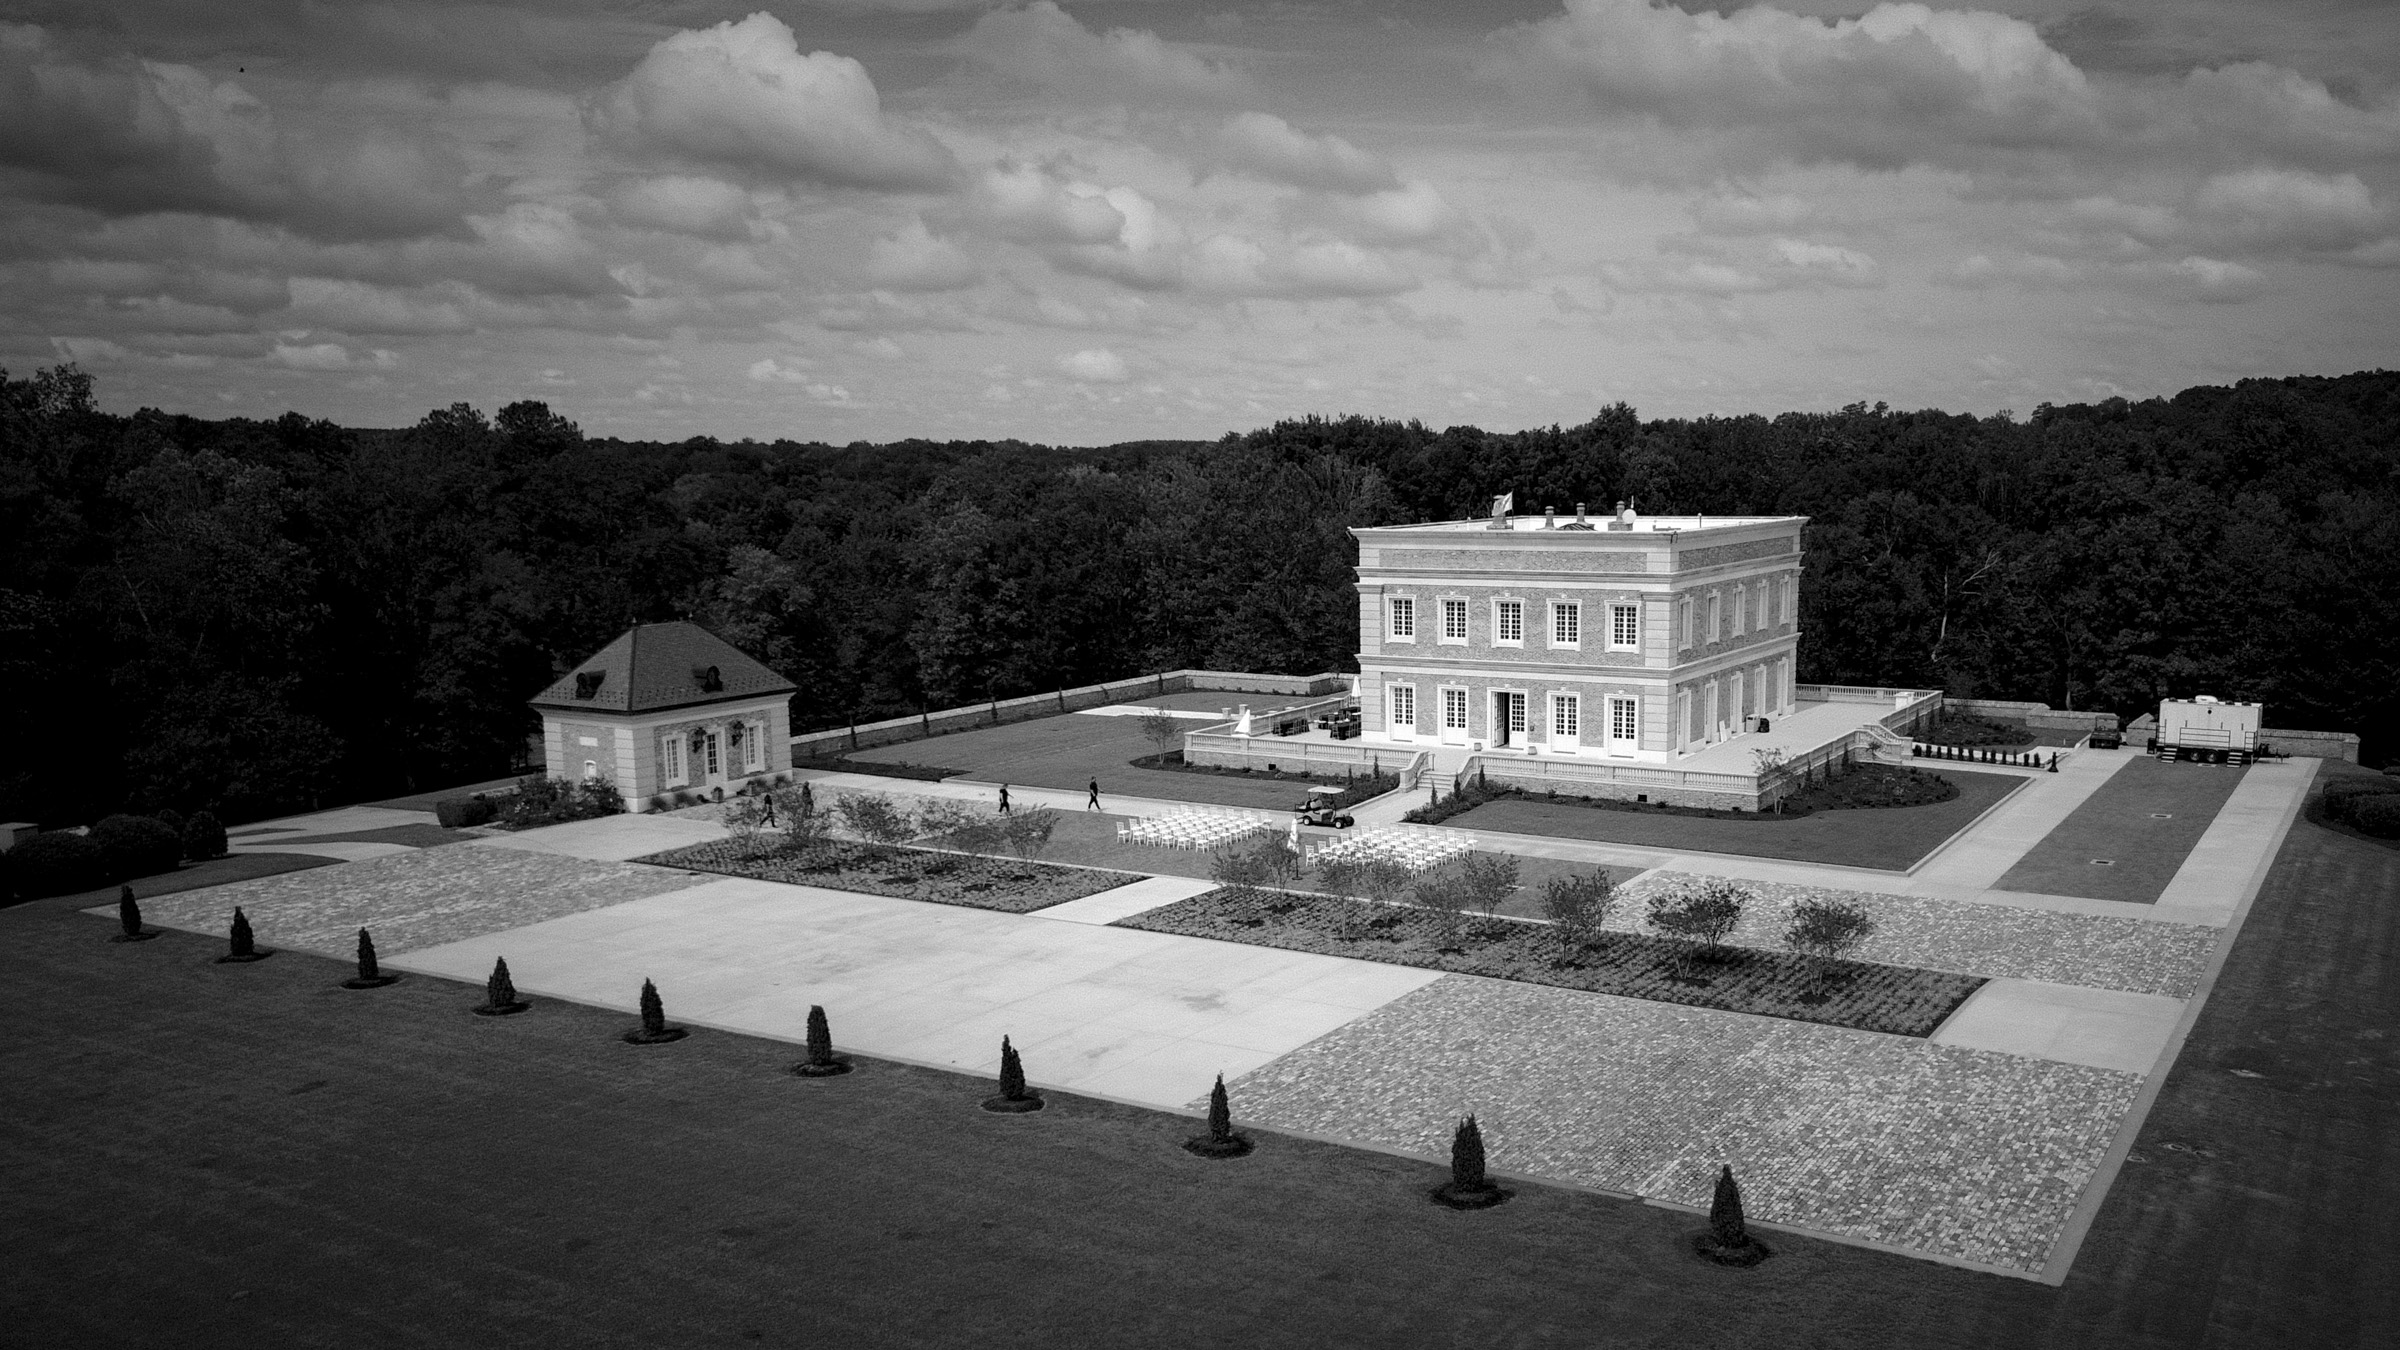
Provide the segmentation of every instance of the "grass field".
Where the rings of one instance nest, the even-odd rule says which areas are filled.
[[[853,759],[944,764],[978,780],[1083,792],[1091,780],[1099,781],[1104,808],[1118,795],[1264,809],[1291,809],[1307,795],[1303,783],[1132,767],[1131,760],[1158,753],[1135,717],[1068,714],[859,751]],[[1231,701],[1244,698],[1258,708],[1262,701],[1253,696],[1209,695]],[[1188,729],[1204,725],[1195,721],[1182,724]],[[1339,777],[1317,780],[1339,784]],[[1393,755],[1394,767],[1405,756]]]
[[[1825,810],[1795,820],[1766,815],[1736,819],[1641,814],[1525,799],[1506,800],[1480,806],[1442,823],[1448,827],[1588,840],[1683,852],[1705,852],[1904,871],[2025,782],[2023,777],[1942,768],[1938,772],[1961,789],[1951,801],[1904,808]]]
[[[1994,888],[2013,892],[2062,895],[2148,904],[2157,901],[2246,772],[2239,768],[2173,763],[2140,756],[2127,763],[2008,870]]]
[[[1497,1211],[1459,1215],[1424,1200],[1439,1171],[1420,1162],[1267,1134],[1250,1160],[1205,1164],[1176,1147],[1196,1122],[1057,1094],[1041,1115],[997,1118],[973,1108],[985,1084],[886,1064],[825,1084],[789,1078],[795,1047],[704,1032],[671,1048],[619,1044],[628,1016],[552,1003],[499,1023],[466,1015],[480,991],[415,976],[381,992],[339,991],[343,965],[290,952],[256,966],[215,967],[216,940],[173,933],[133,947],[107,943],[108,922],[46,900],[0,912],[0,971],[24,1015],[0,1052],[12,1107],[0,1121],[0,1342],[13,1346],[1307,1346],[1909,1347],[2215,1348],[2390,1345],[2400,1338],[2400,1286],[2377,1275],[2400,1238],[2400,1159],[2388,1123],[2400,1101],[2400,1013],[2387,994],[2400,949],[2400,854],[2299,824],[2063,1289],[1769,1232],[1777,1257],[1748,1272],[1703,1265],[1687,1253],[1695,1216],[1529,1184]]]

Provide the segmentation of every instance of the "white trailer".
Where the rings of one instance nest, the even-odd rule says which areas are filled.
[[[2157,734],[2150,749],[2161,757],[2247,764],[2259,751],[2258,737],[2263,711],[2262,704],[2221,701],[2203,694],[2190,700],[2166,699],[2159,705]]]

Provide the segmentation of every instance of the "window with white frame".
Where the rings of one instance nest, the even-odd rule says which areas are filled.
[[[714,732],[703,733],[704,744],[705,772],[710,778],[722,773],[720,762],[720,735]]]
[[[1580,605],[1576,602],[1554,602],[1551,607],[1551,619],[1552,625],[1551,646],[1563,648],[1574,648],[1580,646]]]
[[[1713,592],[1708,596],[1707,609],[1707,641],[1714,644],[1723,638],[1722,619],[1722,593]]]
[[[1796,623],[1796,578],[1788,575],[1782,581],[1782,621],[1788,623]]]
[[[1417,721],[1414,685],[1396,683],[1388,689],[1389,711],[1388,728],[1393,731],[1414,733]]]
[[[1444,687],[1442,693],[1444,731],[1465,732],[1468,728],[1468,711],[1469,705],[1468,690],[1456,687]]]
[[[665,785],[671,787],[682,787],[688,784],[685,736],[679,733],[667,737],[663,744],[664,757],[663,776]]]
[[[1761,628],[1770,628],[1780,622],[1781,592],[1781,579],[1778,578],[1763,585],[1762,611]]]
[[[1694,607],[1690,598],[1686,597],[1678,602],[1679,614],[1678,621],[1680,632],[1680,646],[1686,650],[1694,646]]]
[[[583,779],[588,782],[597,779],[599,775],[596,761],[587,759],[583,763]]]
[[[1552,712],[1552,739],[1559,743],[1573,743],[1579,736],[1579,697],[1572,694],[1555,694],[1551,696]]]
[[[1732,620],[1732,636],[1739,637],[1745,633],[1747,626],[1749,592],[1745,586],[1736,586],[1733,591]]]
[[[744,741],[744,770],[755,772],[765,768],[766,737],[764,723],[755,720],[748,723]]]
[[[1610,623],[1609,646],[1611,650],[1620,651],[1639,650],[1639,607],[1633,604],[1612,604],[1610,608]]]
[[[1411,597],[1394,597],[1387,600],[1388,621],[1387,634],[1389,639],[1397,641],[1414,641],[1416,635],[1414,601]]]
[[[1463,599],[1446,599],[1441,602],[1443,625],[1441,639],[1443,643],[1465,643],[1468,637],[1468,602]]]
[[[1521,601],[1511,600],[1495,601],[1495,645],[1522,646],[1524,634],[1524,606]]]
[[[1611,741],[1629,743],[1638,739],[1638,700],[1628,697],[1610,697],[1609,702],[1610,727],[1609,732]]]

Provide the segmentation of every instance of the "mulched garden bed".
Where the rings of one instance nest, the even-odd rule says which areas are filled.
[[[1227,887],[1119,920],[1115,926],[1396,964],[1923,1038],[1985,982],[1982,977],[1731,946],[1703,955],[1686,943],[1639,934],[1606,931],[1572,954],[1565,953],[1551,926],[1508,920],[1470,920],[1458,945],[1464,950],[1443,949],[1435,917],[1423,910],[1267,890]]]
[[[947,767],[856,759],[845,756],[795,756],[792,767],[799,769],[858,774],[921,781],[938,781],[961,774],[966,771]]]
[[[1944,709],[1925,727],[1914,735],[1914,739],[1928,744],[1997,749],[2024,749],[2036,743],[2037,738],[2025,723],[1991,718]]]
[[[1960,796],[1958,786],[1928,769],[1857,763],[1831,780],[1821,779],[1784,799],[1779,810],[1735,811],[1540,792],[1499,784],[1469,784],[1438,802],[1408,813],[1405,819],[1415,823],[1436,824],[1490,802],[1512,799],[1649,815],[1667,815],[1749,821],[1801,818],[1825,810],[1906,808],[1950,801]]]
[[[687,870],[1023,914],[1141,880],[1140,874],[1053,865],[960,853],[847,841],[832,841],[798,852],[783,852],[770,845],[729,839],[710,841],[639,858],[637,862]]]

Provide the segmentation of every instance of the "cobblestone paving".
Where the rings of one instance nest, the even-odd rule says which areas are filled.
[[[1237,1119],[1445,1157],[1458,1116],[1476,1112],[1494,1169],[1705,1207],[1718,1165],[1734,1166],[1749,1216],[2032,1273],[2042,1267],[2142,1081],[2137,1075],[1934,1045],[1925,1041],[1450,975],[1229,1084]]]
[[[145,919],[171,927],[223,932],[236,905],[242,906],[261,944],[347,957],[355,954],[357,929],[370,928],[380,955],[389,956],[708,883],[712,878],[668,869],[588,860],[503,847],[459,846],[418,851],[245,881],[143,902]]]
[[[2010,977],[2185,998],[2193,995],[2222,934],[2214,927],[2091,916],[1903,895],[1838,890],[1775,882],[1743,882],[1767,902],[1750,908],[1730,943],[1779,950],[1792,906],[1810,896],[1857,901],[1875,919],[1878,931],[1852,954],[1856,959],[1992,977]],[[1607,927],[1638,932],[1650,890],[1689,877],[1661,871],[1628,886]]]

